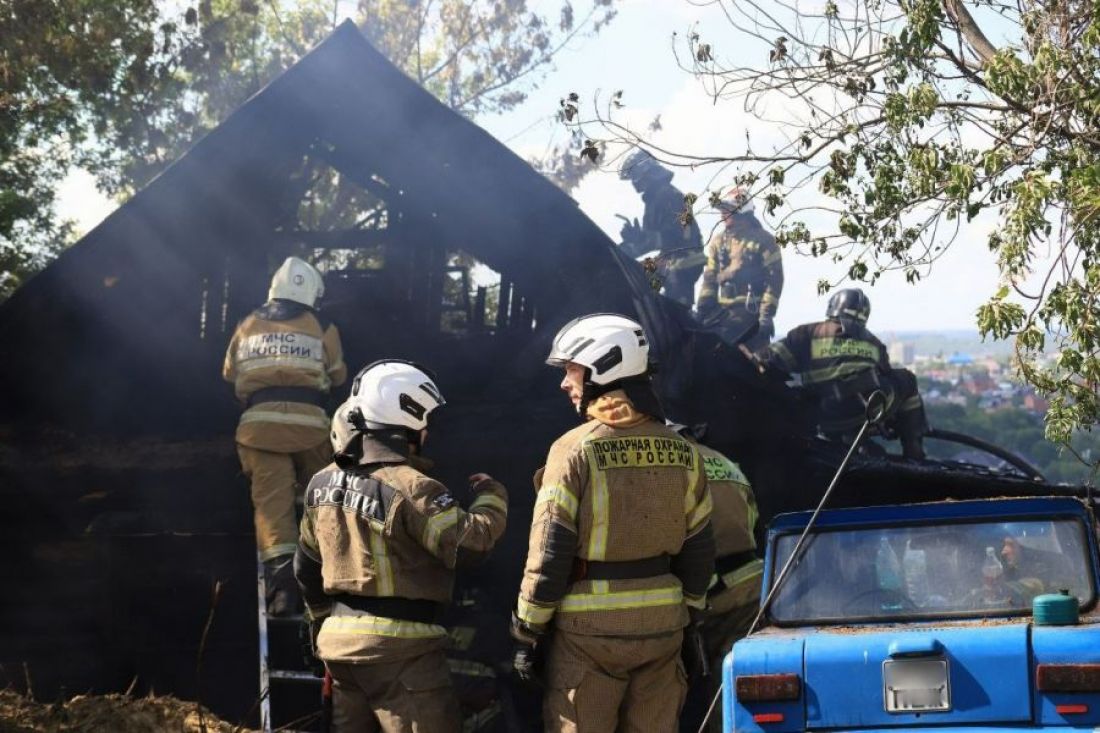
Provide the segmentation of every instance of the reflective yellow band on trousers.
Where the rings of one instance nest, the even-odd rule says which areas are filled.
[[[561,600],[558,609],[560,613],[575,613],[599,611],[623,610],[683,604],[684,599],[682,589],[678,587],[623,591],[594,594],[570,593]]]
[[[447,635],[446,629],[440,625],[393,619],[365,614],[354,616],[329,616],[323,623],[322,632],[329,634],[352,635],[370,635],[412,639],[442,638]]]
[[[530,624],[535,624],[542,625],[548,623],[552,618],[555,612],[555,608],[542,606],[531,603],[520,597],[517,602],[517,606],[516,615],[520,620]]]
[[[241,425],[258,422],[265,423],[272,423],[310,427],[317,427],[327,430],[330,426],[329,421],[324,415],[315,415],[250,409],[242,414],[239,423]]]
[[[536,505],[545,502],[555,503],[566,515],[570,520],[575,522],[578,508],[578,501],[575,495],[564,486],[559,484],[541,486],[536,499]]]
[[[507,514],[507,502],[501,497],[497,495],[489,493],[481,493],[471,504],[470,509],[473,510],[482,507],[488,507],[496,509]]]

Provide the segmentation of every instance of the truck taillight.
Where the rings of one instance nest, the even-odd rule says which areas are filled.
[[[801,699],[801,681],[798,674],[780,674],[740,675],[735,678],[735,693],[738,700],[742,702],[760,702],[791,701]]]
[[[1100,664],[1039,664],[1036,668],[1036,686],[1039,691],[1051,693],[1100,692]]]

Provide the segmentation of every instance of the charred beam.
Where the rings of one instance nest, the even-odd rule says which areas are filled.
[[[275,239],[283,243],[302,243],[310,247],[321,249],[353,249],[377,246],[385,244],[394,240],[394,233],[390,230],[352,229],[348,230],[320,231],[294,230],[275,232]]]

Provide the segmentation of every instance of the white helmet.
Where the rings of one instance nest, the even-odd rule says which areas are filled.
[[[334,453],[338,460],[351,454],[354,441],[360,436],[365,426],[362,422],[362,418],[358,414],[353,412],[356,408],[354,400],[350,399],[340,405],[334,412],[331,427],[330,440]]]
[[[321,273],[311,265],[303,260],[296,257],[288,257],[273,276],[268,296],[269,300],[279,299],[293,301],[312,308],[324,294],[324,283]]]
[[[381,360],[368,365],[355,378],[347,404],[358,410],[365,428],[380,429],[387,427],[401,427],[416,431],[423,430],[427,426],[429,413],[445,403],[431,373],[416,364],[400,360]]]
[[[565,325],[555,337],[546,363],[555,366],[564,366],[571,361],[589,369],[587,381],[602,386],[627,378],[646,374],[649,367],[649,345],[642,326],[635,321],[620,315],[600,313],[579,317]]]

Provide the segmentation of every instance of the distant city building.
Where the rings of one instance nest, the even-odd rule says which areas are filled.
[[[909,366],[915,362],[915,345],[911,342],[899,341],[895,341],[889,344],[888,351],[889,358],[892,364]]]
[[[947,359],[947,363],[951,365],[958,366],[968,365],[972,364],[974,360],[972,356],[965,353],[955,352]]]
[[[983,395],[996,389],[997,385],[987,373],[981,372],[967,374],[963,379],[961,385],[963,390],[973,395]]]
[[[1030,391],[1023,399],[1023,407],[1027,410],[1039,414],[1045,414],[1049,408],[1049,402],[1042,397]]]

